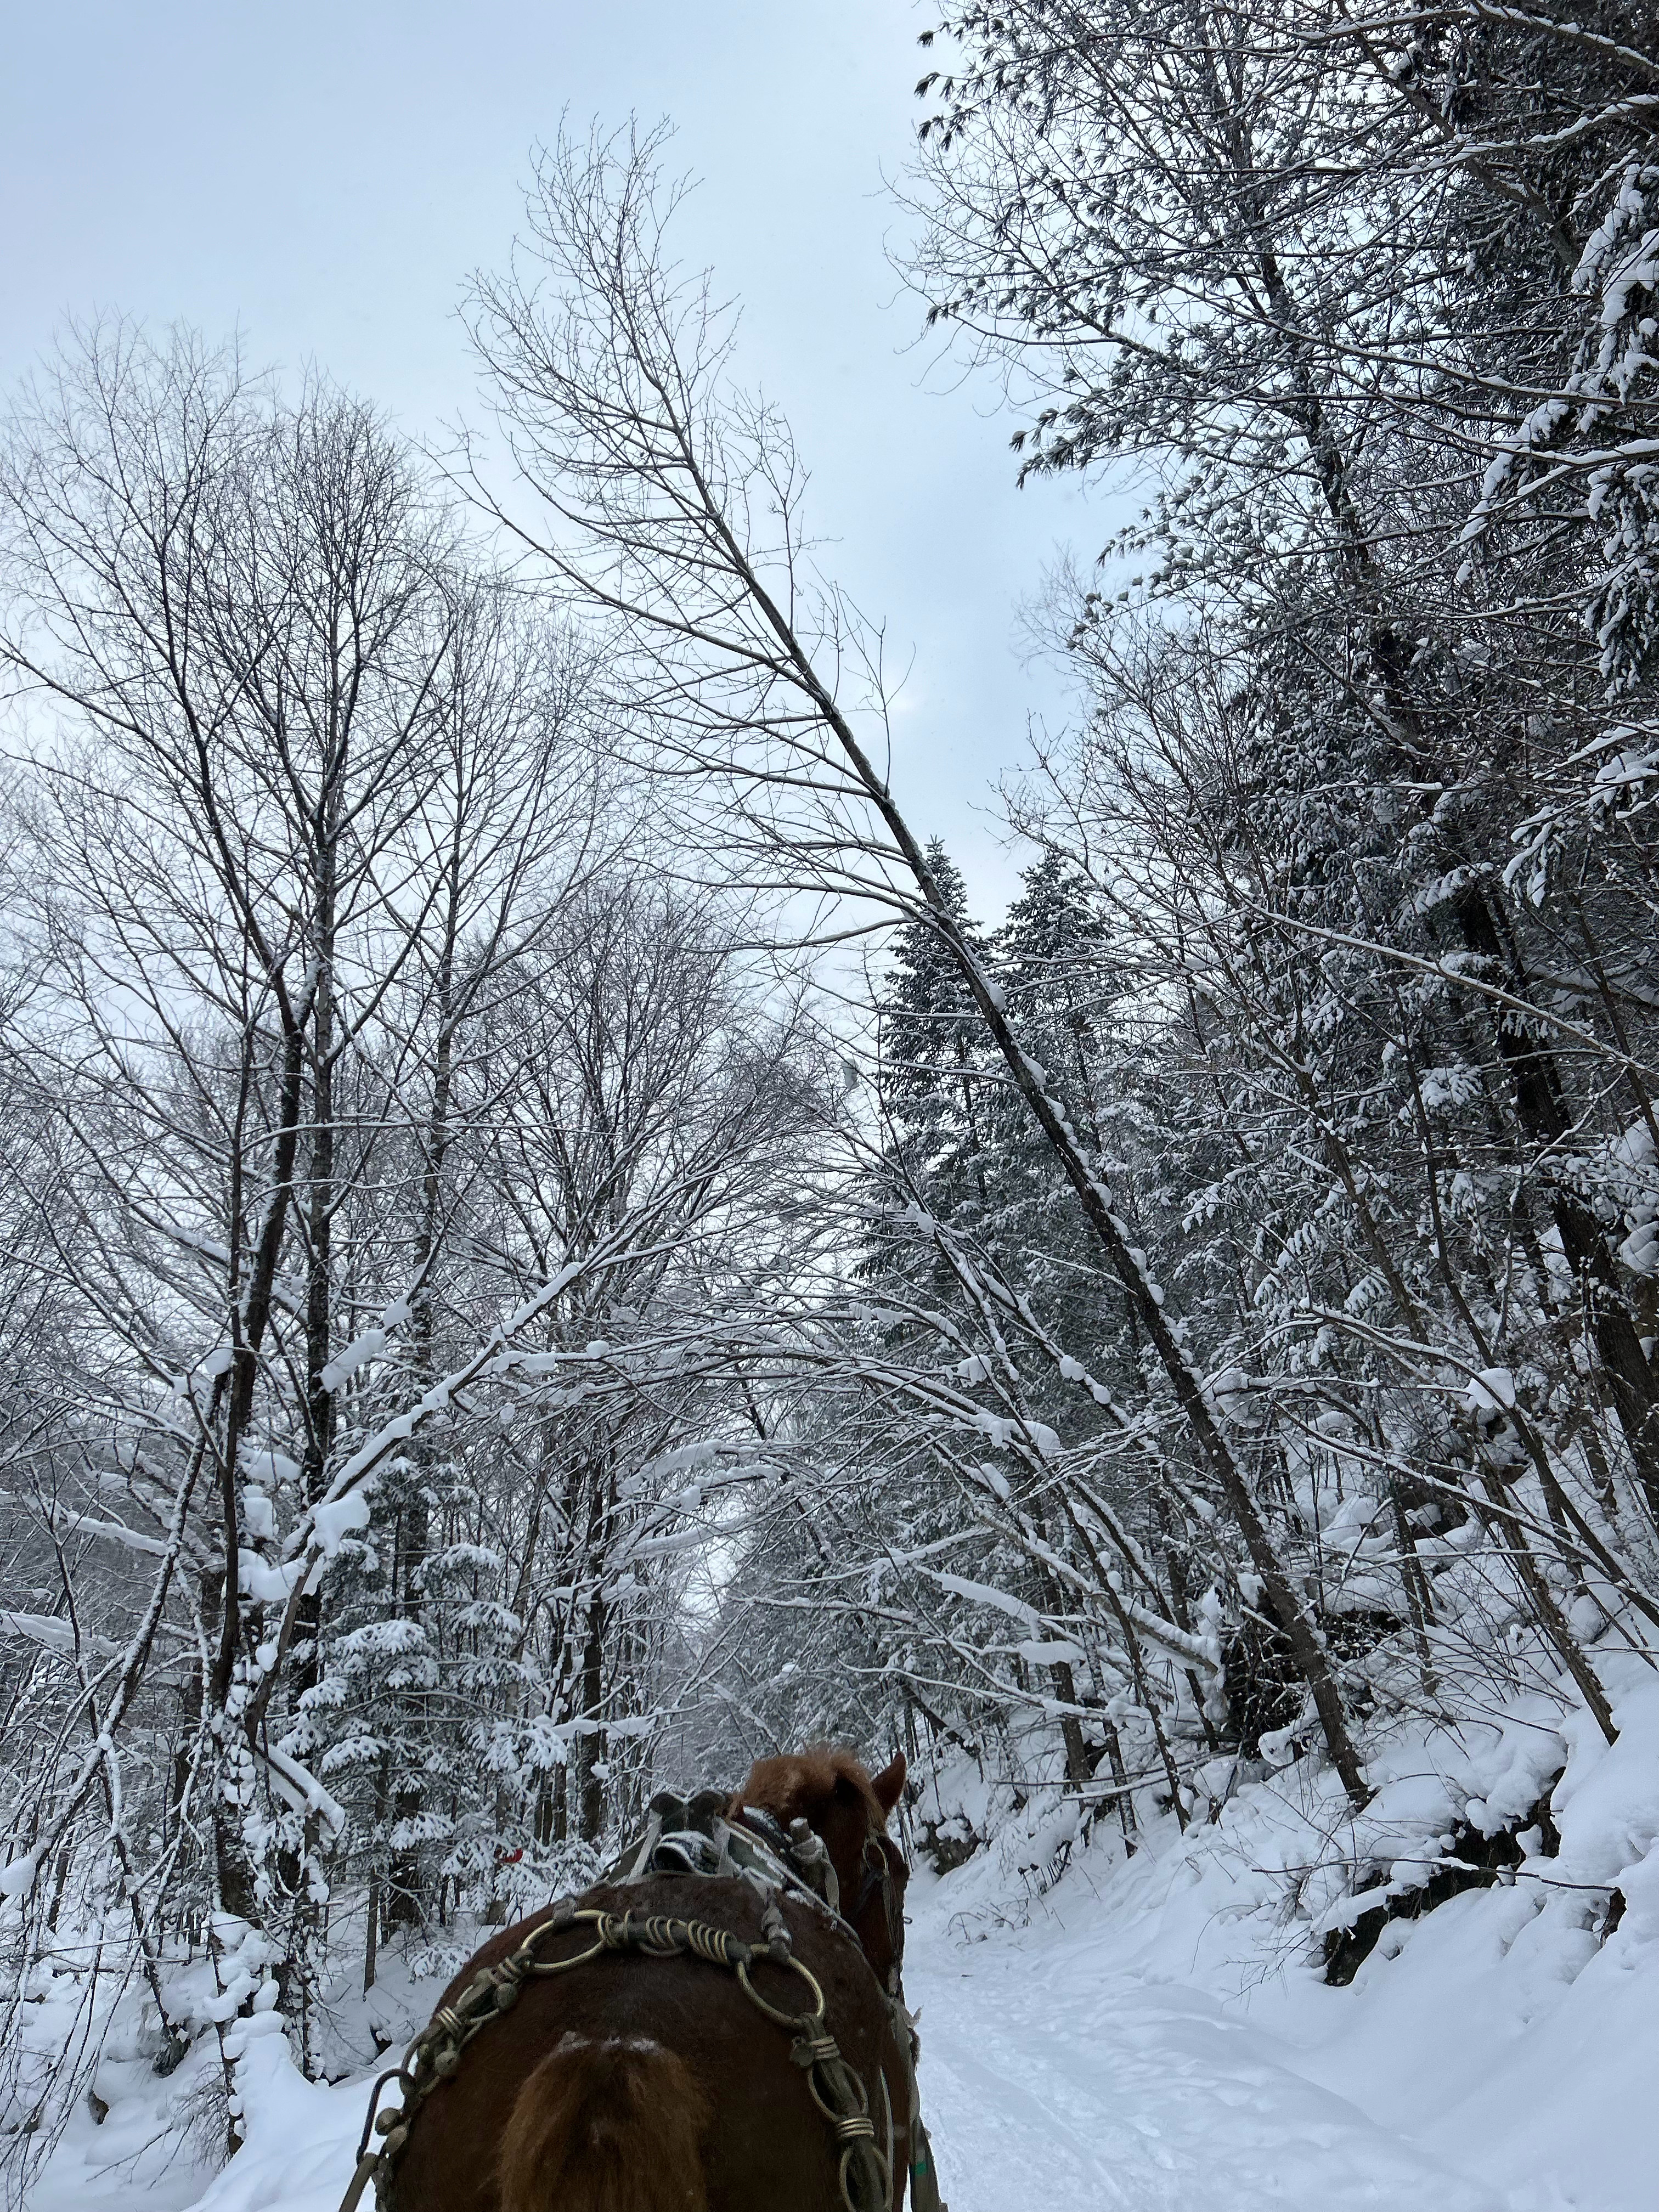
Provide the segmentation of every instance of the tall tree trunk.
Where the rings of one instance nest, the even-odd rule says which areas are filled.
[[[1659,1400],[1654,1373],[1600,1224],[1577,1196],[1552,1176],[1548,1192],[1552,1217],[1573,1274],[1641,1490],[1656,1524],[1659,1526]],[[1571,1119],[1555,1059],[1500,1009],[1492,1024],[1495,1044],[1510,1085],[1516,1116],[1527,1138],[1546,1154],[1561,1146],[1571,1133]],[[1472,895],[1457,902],[1456,916],[1466,947],[1497,969],[1516,997],[1530,998],[1530,983],[1482,896]]]

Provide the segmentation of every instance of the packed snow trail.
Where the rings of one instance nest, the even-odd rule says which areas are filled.
[[[905,1970],[910,2002],[921,2008],[923,2100],[951,2212],[1024,2212],[1038,2202],[1072,2212],[1498,2212],[1504,2201],[1297,2074],[1291,2050],[1199,1990],[1146,1982],[1103,1966],[1100,1942],[1052,1924],[975,1943],[954,1942],[943,1929],[920,1928]]]

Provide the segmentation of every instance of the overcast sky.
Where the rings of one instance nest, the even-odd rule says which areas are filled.
[[[964,389],[915,344],[920,318],[886,259],[905,222],[883,184],[905,166],[915,118],[916,33],[931,17],[902,0],[395,0],[58,1],[9,12],[0,125],[1,374],[8,387],[46,346],[64,314],[118,307],[157,325],[182,319],[220,337],[240,326],[250,360],[293,368],[313,360],[419,436],[478,408],[455,302],[468,270],[504,261],[517,220],[529,149],[560,125],[672,118],[678,161],[702,179],[680,231],[683,253],[708,262],[744,307],[740,363],[785,409],[814,477],[813,523],[836,542],[824,558],[866,610],[885,618],[894,663],[915,656],[899,726],[898,783],[919,830],[943,835],[967,871],[981,912],[1002,904],[1012,869],[985,812],[991,781],[1021,756],[1029,714],[1062,720],[1066,701],[1054,673],[1020,665],[1014,609],[1064,541],[1091,554],[1112,526],[1109,503],[1049,484],[1018,493],[1006,440],[1013,425],[988,380]]]

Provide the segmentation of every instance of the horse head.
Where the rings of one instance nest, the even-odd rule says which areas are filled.
[[[902,1854],[886,1832],[887,1820],[898,1801],[908,1771],[902,1752],[873,1778],[849,1751],[821,1747],[797,1754],[757,1760],[729,1809],[738,1818],[745,1806],[766,1812],[787,1827],[803,1818],[822,1839],[837,1878],[841,1913],[854,1934],[884,1989],[896,1996],[903,1947],[902,1902],[908,1870]]]

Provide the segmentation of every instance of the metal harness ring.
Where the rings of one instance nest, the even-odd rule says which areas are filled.
[[[823,1989],[809,1968],[792,1954],[781,1959],[772,1958],[772,1962],[793,1968],[807,1984],[815,2002],[811,2014],[786,2012],[775,2007],[758,1994],[749,1975],[753,1953],[749,1957],[735,1960],[735,1970],[738,1981],[756,2007],[777,2024],[793,2029],[821,2026],[825,2019],[826,2002]]]

